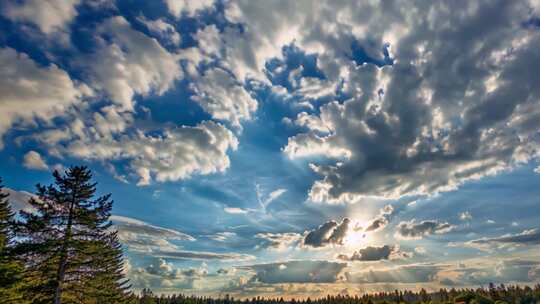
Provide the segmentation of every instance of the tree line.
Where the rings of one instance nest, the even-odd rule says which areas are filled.
[[[417,291],[404,290],[404,291],[396,290],[392,292],[382,292],[359,295],[329,295],[325,297],[316,299],[307,298],[303,299],[266,298],[258,297],[249,298],[241,300],[233,298],[227,295],[222,298],[188,296],[180,294],[166,295],[154,295],[152,291],[148,289],[144,289],[141,294],[135,297],[136,303],[143,304],[395,304],[411,303],[416,304],[511,304],[540,304],[540,285],[537,285],[533,288],[526,286],[507,286],[503,285],[497,286],[490,284],[488,288],[468,289],[447,289],[443,288],[435,292],[428,292],[424,289]]]
[[[16,217],[10,208],[8,195],[2,191],[3,186],[0,178],[0,303],[34,304],[101,303],[133,303],[129,282],[123,275],[123,255],[121,245],[109,219],[113,203],[110,194],[95,198],[96,183],[92,182],[92,174],[88,168],[76,166],[70,168],[61,174],[57,171],[53,172],[54,183],[46,186],[37,184],[36,195],[27,202],[33,211],[21,210]]]

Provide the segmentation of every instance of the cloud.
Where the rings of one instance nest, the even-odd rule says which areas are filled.
[[[394,208],[390,205],[388,205],[381,209],[379,215],[375,218],[365,227],[364,231],[369,232],[374,231],[372,232],[378,231],[383,229],[387,226],[389,222],[389,218],[392,214],[394,212]]]
[[[2,10],[3,15],[13,21],[29,23],[35,24],[43,33],[48,34],[55,32],[64,30],[67,25],[74,19],[77,14],[76,6],[79,4],[80,0],[29,0],[21,2],[7,2],[3,5]]]
[[[172,87],[173,83],[183,75],[176,55],[170,53],[160,45],[156,39],[149,37],[138,31],[134,30],[126,19],[120,16],[116,16],[108,19],[98,26],[95,38],[97,42],[96,52],[88,58],[79,58],[77,64],[88,69],[91,75],[91,82],[94,87],[105,91],[110,98],[123,110],[133,111],[134,95],[139,94],[145,96],[151,93],[161,95]]]
[[[1,191],[8,194],[8,202],[9,202],[13,212],[18,212],[22,210],[26,211],[31,213],[36,211],[34,207],[33,207],[28,203],[31,198],[37,198],[34,194],[24,191],[19,191],[8,188],[5,188]]]
[[[150,263],[143,267],[134,268],[127,273],[128,277],[134,288],[165,288],[188,289],[197,288],[199,282],[208,276],[208,272],[206,264],[203,262],[200,267],[190,268],[179,268],[163,259],[159,258],[153,258]]]
[[[118,230],[118,236],[121,242],[125,242],[129,245],[131,241],[141,238],[158,239],[183,240],[186,241],[194,241],[195,238],[185,233],[172,229],[157,226],[132,218],[116,215],[114,215],[110,218],[114,225],[114,228]]]
[[[165,0],[165,5],[166,3],[168,9],[171,14],[178,18],[182,16],[182,14],[186,14],[188,16],[192,16],[198,12],[212,7],[214,1],[212,0],[191,1],[187,0]]]
[[[225,70],[218,68],[213,68],[205,71],[201,78],[196,80],[191,86],[195,93],[191,98],[199,103],[203,109],[216,119],[230,122],[234,126],[239,128],[241,120],[247,120],[251,118],[252,113],[256,111],[257,107],[257,103],[235,78]]]
[[[434,234],[443,234],[449,232],[456,227],[446,222],[440,222],[433,220],[428,220],[420,222],[416,222],[413,218],[413,220],[406,222],[400,222],[396,228],[395,237],[403,239],[420,239],[426,236]]]
[[[413,195],[429,195],[455,189],[465,182],[496,174],[538,157],[538,129],[537,110],[540,93],[527,67],[540,65],[540,57],[534,46],[540,41],[540,37],[522,25],[532,14],[527,1],[514,5],[486,2],[461,8],[467,14],[458,15],[453,4],[441,6],[436,5],[397,4],[386,6],[366,3],[352,8],[346,4],[330,7],[323,4],[310,10],[311,19],[293,18],[304,31],[295,32],[295,45],[301,49],[317,51],[317,66],[325,76],[325,80],[342,84],[344,100],[325,103],[317,110],[302,116],[305,125],[301,133],[291,136],[283,150],[291,158],[312,157],[311,166],[321,179],[314,182],[309,193],[312,200],[321,202],[356,201],[362,197],[376,197],[390,199]],[[250,25],[271,27],[279,31],[279,24],[291,14],[282,11],[290,8],[276,6],[274,15],[261,17],[261,10],[249,10],[250,5],[237,5],[243,20]],[[390,43],[392,54],[384,50]],[[482,40],[482,48],[473,47]],[[452,45],[460,45],[460,50],[452,49]],[[448,20],[444,25],[435,21]]]
[[[145,25],[151,34],[157,36],[165,41],[171,45],[175,46],[179,46],[181,42],[181,37],[172,24],[168,23],[162,19],[149,20],[144,17],[145,16],[141,16],[136,19]]]
[[[139,185],[147,185],[153,178],[159,182],[174,181],[187,178],[194,174],[207,174],[226,171],[230,164],[227,154],[228,150],[235,150],[238,144],[236,137],[229,130],[217,123],[210,121],[204,121],[193,127],[184,126],[161,130],[161,134],[153,135],[138,132],[132,135],[126,135],[119,138],[104,138],[98,142],[94,142],[87,138],[70,142],[66,148],[69,154],[79,158],[101,160],[128,160],[131,168],[140,178]]]
[[[252,279],[259,282],[272,284],[279,283],[336,283],[340,278],[340,274],[347,265],[346,263],[331,262],[327,261],[304,260],[290,261],[279,263],[260,264],[256,265],[238,267],[239,269],[252,270],[256,273]]]
[[[244,214],[248,213],[248,210],[240,208],[234,207],[225,207],[224,210],[226,213],[233,214]]]
[[[24,156],[23,162],[23,166],[29,169],[44,170],[48,170],[49,167],[38,152],[32,150],[32,151],[27,152]]]
[[[338,255],[339,259],[347,261],[374,261],[394,259],[395,258],[410,257],[410,253],[405,253],[400,251],[397,245],[393,246],[387,245],[379,247],[373,246],[369,246],[356,251],[352,255],[348,256],[343,254]]]
[[[350,219],[344,218],[340,224],[334,221],[329,221],[315,229],[310,231],[305,235],[303,243],[305,246],[318,247],[322,247],[333,244],[338,245],[342,245],[346,235],[349,229]]]
[[[540,262],[532,260],[518,259],[504,259],[497,261],[491,261],[487,263],[483,263],[467,266],[452,270],[458,273],[457,277],[453,280],[444,281],[444,284],[449,285],[485,285],[491,283],[499,284],[518,283],[524,283],[526,284],[536,282],[540,277]]]
[[[255,259],[255,257],[251,255],[246,254],[232,253],[219,253],[199,251],[170,250],[158,250],[152,252],[152,256],[162,258],[169,259],[192,260],[220,260],[243,261],[247,261]]]
[[[470,241],[464,243],[468,246],[479,248],[481,249],[491,245],[497,246],[501,246],[518,245],[527,246],[540,245],[540,231],[537,229],[529,229],[517,234],[507,234],[502,236],[490,238],[483,238]]]
[[[0,149],[4,147],[1,138],[13,124],[21,124],[27,126],[36,126],[38,121],[48,121],[57,116],[63,115],[69,107],[80,102],[83,97],[91,94],[90,89],[86,86],[73,81],[67,73],[54,64],[43,66],[37,64],[27,55],[10,48],[0,48],[0,64],[3,68],[0,71],[0,113]]]
[[[231,239],[232,238],[236,237],[238,235],[234,232],[230,232],[224,231],[226,232],[219,232],[212,235],[210,235],[207,237],[215,241],[224,242]]]
[[[468,211],[466,211],[459,214],[459,219],[463,221],[468,221],[472,220],[473,217],[472,216],[470,212]]]
[[[303,240],[302,235],[297,233],[290,232],[288,233],[259,233],[255,235],[256,238],[264,240],[258,247],[263,248],[286,249],[284,248],[294,247],[299,244]]]
[[[422,265],[412,265],[400,266],[381,270],[381,269],[358,272],[346,272],[345,275],[347,279],[347,282],[354,283],[423,283],[432,282],[437,279],[437,275],[441,267],[434,265]]]

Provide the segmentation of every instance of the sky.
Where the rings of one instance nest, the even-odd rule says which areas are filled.
[[[100,194],[111,193],[115,203],[111,219],[125,249],[125,271],[136,291],[148,287],[155,292],[244,297],[261,296],[303,297],[400,289],[483,286],[489,283],[532,284],[540,282],[540,89],[540,1],[384,1],[41,0],[7,1],[0,4],[0,173],[15,210],[25,209],[37,183],[52,183],[51,172],[82,164],[92,169]]]

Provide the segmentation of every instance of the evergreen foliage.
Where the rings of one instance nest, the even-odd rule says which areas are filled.
[[[496,287],[491,283],[488,289],[481,288],[475,289],[440,289],[439,291],[429,293],[423,289],[418,292],[396,290],[393,292],[383,292],[359,295],[346,295],[328,296],[317,299],[297,299],[269,298],[255,297],[251,299],[238,300],[233,298],[228,295],[219,298],[187,296],[181,294],[165,295],[158,296],[153,294],[150,289],[144,289],[140,295],[136,299],[135,303],[140,304],[148,304],[152,303],[167,304],[387,304],[394,303],[399,304],[403,303],[426,304],[505,304],[509,303],[522,304],[536,304],[540,303],[540,285],[536,285],[534,288],[517,286],[511,286],[507,287],[503,285]]]
[[[8,194],[3,192],[2,180],[0,178],[0,303],[24,303],[21,290],[23,282],[23,267],[22,262],[18,261],[12,250],[13,240],[13,219],[14,215],[9,205],[8,198]]]
[[[62,175],[57,171],[53,172],[54,184],[47,186],[37,185],[37,199],[32,198],[29,202],[38,212],[20,211],[21,221],[17,224],[16,234],[20,241],[16,247],[16,253],[23,258],[26,268],[25,274],[30,283],[25,290],[25,296],[33,303],[121,303],[126,299],[127,281],[123,278],[122,269],[123,262],[121,248],[115,233],[110,228],[111,224],[109,220],[113,202],[110,198],[110,194],[95,198],[96,184],[91,182],[92,174],[86,167],[71,167]]]

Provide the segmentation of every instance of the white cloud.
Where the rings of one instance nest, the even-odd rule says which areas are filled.
[[[184,0],[164,0],[168,8],[170,13],[176,17],[180,17],[184,13],[189,16],[193,16],[196,13],[202,10],[208,9],[212,7],[214,0],[200,0],[196,1]]]
[[[300,243],[302,239],[302,235],[298,233],[288,232],[290,233],[259,233],[255,235],[255,238],[263,239],[263,242],[256,247],[260,248],[271,248],[281,250],[296,246]]]
[[[43,33],[48,34],[58,31],[64,30],[65,28],[77,14],[76,6],[79,4],[80,0],[27,0],[22,2],[8,1],[3,8],[3,15],[10,19],[10,20],[35,24]]]
[[[248,210],[242,209],[243,208],[231,207],[225,207],[224,210],[226,213],[233,214],[244,214],[248,213]]]
[[[141,16],[137,19],[144,24],[152,34],[163,38],[171,44],[175,46],[179,46],[181,42],[181,38],[180,34],[176,31],[175,27],[169,23],[168,23],[162,19],[150,20],[147,19],[143,16]]]
[[[43,170],[48,170],[49,167],[38,152],[32,150],[32,151],[27,152],[24,156],[23,162],[23,166],[30,169]]]
[[[227,153],[229,149],[235,150],[238,144],[236,137],[227,129],[221,125],[210,121],[204,121],[193,127],[185,126],[161,130],[162,135],[150,135],[138,132],[130,136],[126,135],[119,138],[103,138],[97,142],[90,141],[86,139],[71,141],[66,148],[68,153],[78,158],[104,160],[119,160],[124,159],[130,161],[130,168],[140,177],[139,184],[146,185],[153,179],[160,182],[184,179],[194,174],[206,174],[222,172],[228,168],[230,163]]]
[[[98,47],[96,53],[89,58],[81,59],[79,64],[88,68],[91,72],[91,78],[93,85],[105,91],[110,98],[124,110],[133,110],[133,97],[137,94],[146,95],[153,93],[160,95],[172,87],[174,81],[183,75],[176,55],[170,53],[159,44],[157,40],[133,29],[127,20],[118,15],[107,20],[98,27],[97,34]],[[104,40],[101,35],[107,35],[110,39]]]
[[[204,75],[195,81],[191,86],[195,93],[192,99],[198,102],[205,111],[212,115],[213,118],[230,122],[234,127],[240,128],[240,120],[248,120],[257,108],[257,103],[243,87],[242,84],[235,80],[233,76],[228,73],[224,70],[219,68],[213,68],[204,72]]]
[[[464,182],[499,173],[539,157],[537,108],[540,92],[532,82],[533,76],[527,66],[540,64],[540,59],[533,49],[539,37],[521,25],[532,16],[527,3],[497,6],[491,2],[467,7],[466,14],[458,17],[450,4],[448,10],[432,5],[421,6],[400,4],[385,7],[372,3],[364,3],[352,9],[347,3],[336,6],[323,3],[316,7],[308,7],[315,24],[305,25],[302,18],[290,18],[303,26],[294,44],[304,51],[318,53],[317,67],[325,74],[326,88],[338,82],[350,99],[325,104],[314,114],[301,114],[296,123],[308,129],[291,137],[283,150],[290,158],[313,157],[337,159],[311,165],[322,178],[313,184],[309,197],[315,202],[356,201],[362,197],[398,198],[407,195],[428,195],[455,189]],[[275,13],[264,17],[260,6],[241,3],[232,5],[235,16],[249,25],[279,30],[280,12],[286,19],[285,5],[273,7]],[[358,64],[353,58],[351,45],[356,40],[366,54],[376,60],[381,60],[383,45],[390,43],[395,61],[392,66],[378,67],[370,63]],[[470,37],[469,24],[478,24],[476,36]],[[460,45],[463,52],[453,54],[451,45]],[[481,40],[483,48],[475,48],[473,44]],[[315,84],[321,93],[326,90],[319,84]],[[445,25],[435,22],[442,19],[447,20]],[[304,95],[309,98],[312,92],[307,90]],[[459,73],[455,66],[464,67]]]
[[[28,126],[35,125],[37,121],[46,122],[56,116],[63,115],[71,105],[79,103],[84,96],[92,94],[90,89],[73,81],[67,73],[53,64],[46,66],[40,66],[25,54],[10,48],[2,48],[0,52],[0,76],[1,80],[0,85],[0,138],[6,133],[13,124],[22,124]],[[4,143],[0,140],[0,149]]]
[[[176,230],[157,226],[132,218],[114,215],[110,218],[114,225],[114,226],[118,231],[120,240],[126,242],[135,238],[151,238],[160,239],[183,240],[194,241],[195,239],[189,235]]]
[[[13,212],[18,212],[22,210],[29,212],[36,212],[35,208],[28,203],[31,198],[37,199],[34,194],[24,191],[19,191],[8,188],[4,188],[2,191],[8,194],[8,202],[9,202]]]
[[[469,221],[473,219],[473,218],[470,212],[468,211],[466,211],[459,214],[459,219],[463,221]]]

